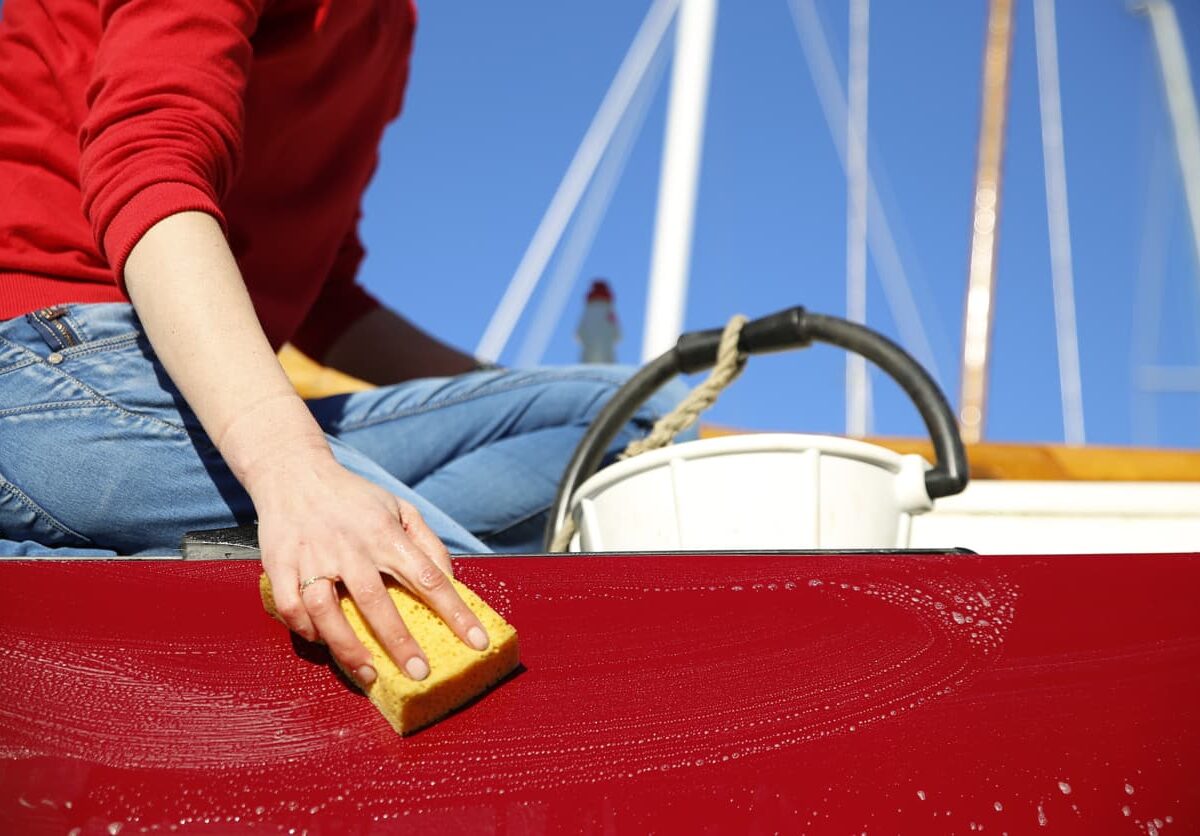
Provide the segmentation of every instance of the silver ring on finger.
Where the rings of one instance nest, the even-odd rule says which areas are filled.
[[[317,582],[323,580],[327,580],[335,584],[341,579],[336,575],[315,575],[302,580],[299,584],[299,592],[302,594],[308,587]]]

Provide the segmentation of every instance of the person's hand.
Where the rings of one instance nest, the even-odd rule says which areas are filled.
[[[448,551],[414,506],[342,467],[328,452],[316,450],[269,457],[245,481],[259,516],[259,538],[264,568],[271,582],[277,611],[291,629],[308,640],[323,640],[344,670],[350,671],[362,687],[377,679],[370,653],[350,628],[338,601],[335,582],[342,581],[385,651],[414,680],[424,679],[430,671],[428,659],[408,630],[386,590],[381,573],[390,575],[426,602],[465,644],[481,651],[489,645],[486,631],[449,582],[452,572]]]

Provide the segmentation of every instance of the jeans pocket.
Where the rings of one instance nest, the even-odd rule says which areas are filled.
[[[48,546],[64,547],[90,545],[92,541],[54,517],[20,488],[0,475],[0,539],[19,541],[32,541]]]

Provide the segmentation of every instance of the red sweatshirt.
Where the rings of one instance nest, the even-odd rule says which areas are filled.
[[[5,0],[0,23],[0,321],[56,303],[127,301],[122,279],[125,260],[140,237],[156,222],[178,211],[206,211],[222,223],[267,335],[276,347],[289,339],[318,358],[348,325],[377,304],[353,280],[363,253],[355,232],[360,198],[372,174],[382,130],[400,110],[415,20],[410,0]]]

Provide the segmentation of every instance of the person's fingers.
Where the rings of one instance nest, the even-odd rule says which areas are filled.
[[[273,598],[276,611],[289,629],[295,632],[308,641],[313,641],[318,638],[300,595],[298,572],[295,564],[264,559],[263,566],[271,585]]]
[[[453,578],[454,574],[449,551],[441,540],[432,530],[425,521],[417,508],[407,501],[397,498],[401,521],[405,531],[417,547],[427,556],[449,577]]]
[[[340,606],[334,580],[322,578],[308,585],[300,594],[307,612],[320,636],[342,668],[351,673],[360,686],[368,686],[374,682],[377,675],[370,652],[356,636],[346,620]],[[311,576],[333,573],[315,573]]]
[[[408,537],[395,543],[396,562],[388,567],[397,574],[405,585],[422,599],[451,629],[465,644],[478,650],[486,650],[490,641],[485,628],[475,615],[463,601],[445,573],[421,550]]]
[[[347,589],[373,633],[393,661],[414,680],[423,680],[429,673],[429,664],[417,642],[413,638],[387,592],[383,579],[375,566],[368,564],[364,566],[356,565],[348,571],[343,579]]]

